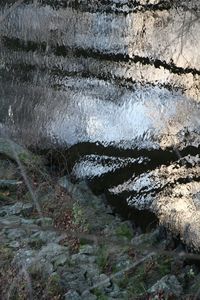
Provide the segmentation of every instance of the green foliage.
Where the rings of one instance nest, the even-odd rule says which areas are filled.
[[[146,278],[146,272],[144,266],[140,266],[137,270],[135,275],[133,276],[128,276],[126,277],[127,285],[128,295],[129,293],[130,297],[135,297],[146,292],[146,286],[145,282]]]
[[[191,267],[189,271],[187,273],[188,278],[194,278],[195,277],[195,273],[192,267]]]
[[[109,298],[104,294],[103,294],[101,290],[96,288],[95,290],[94,288],[94,293],[97,297],[98,300],[109,300]]]
[[[130,280],[129,276],[127,276],[126,274],[122,276],[122,277],[117,283],[121,289],[122,289],[126,288]]]
[[[105,245],[101,245],[98,249],[97,254],[97,263],[98,265],[101,269],[103,271],[105,270],[109,262],[109,256],[108,249]]]
[[[27,151],[25,151],[21,153],[18,156],[18,157],[21,162],[22,163],[28,166],[28,167],[32,167],[33,169],[39,167],[43,165],[43,162],[41,157],[37,155],[31,153]]]
[[[22,163],[27,164],[27,161],[29,165],[30,161],[30,155],[28,153],[24,152],[22,154],[21,152],[18,156],[19,159]]]
[[[144,279],[144,274],[142,271],[140,274],[140,272],[134,276],[130,276],[126,275],[118,282],[119,287],[122,289],[126,289],[131,299],[135,299],[132,297],[137,297],[137,296],[142,294],[146,292],[146,285]]]
[[[84,211],[83,209],[78,202],[75,202],[73,205],[72,211],[73,217],[73,221],[74,225],[76,225],[83,231],[87,231],[89,227],[89,225],[85,217]]]
[[[116,231],[117,236],[120,237],[125,237],[129,240],[131,240],[133,236],[132,233],[132,232],[128,225],[124,223],[120,225],[119,225]]]
[[[157,265],[158,273],[162,276],[164,276],[170,273],[171,269],[171,266],[172,258],[160,256],[157,260]]]

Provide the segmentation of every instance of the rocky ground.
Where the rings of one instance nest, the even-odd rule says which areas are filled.
[[[183,246],[162,228],[157,228],[145,233],[141,233],[138,228],[133,227],[131,221],[126,221],[115,215],[107,204],[104,196],[94,196],[84,181],[73,185],[67,177],[58,177],[46,163],[44,158],[32,154],[23,148],[8,140],[0,139],[0,225],[1,235],[0,254],[1,258],[0,267],[0,287],[1,299],[48,299],[83,300],[130,299],[200,299],[200,271],[198,265],[199,255],[188,253]]]

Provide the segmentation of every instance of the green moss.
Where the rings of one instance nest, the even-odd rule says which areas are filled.
[[[30,155],[28,153],[24,152],[22,153],[20,153],[18,157],[21,162],[26,164],[28,162],[29,164],[30,160]]]
[[[131,240],[133,236],[132,232],[128,225],[126,224],[121,224],[121,226],[120,224],[116,230],[116,233],[118,237],[125,237],[129,240]]]
[[[109,299],[106,295],[105,296],[101,290],[96,288],[95,290],[94,288],[94,293],[97,297],[98,300],[109,300]]]
[[[18,157],[19,157],[20,162],[27,167],[28,171],[30,171],[38,175],[36,176],[43,177],[41,176],[47,177],[48,175],[44,165],[44,161],[43,161],[42,157],[39,156],[31,153],[32,152],[23,152],[25,153],[20,153]]]

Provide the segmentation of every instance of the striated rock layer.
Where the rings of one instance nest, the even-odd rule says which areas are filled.
[[[200,41],[198,37],[200,33],[200,13],[198,1],[130,1],[126,0],[88,1],[57,1],[44,0],[40,1],[24,1],[12,6],[13,1],[2,1],[0,5],[0,132],[5,135],[7,133],[29,146],[36,146],[44,149],[56,147],[68,147],[69,164],[72,174],[77,178],[88,177],[96,191],[104,191],[114,202],[123,201],[136,208],[153,212],[159,217],[160,221],[181,237],[187,245],[199,251],[200,246],[199,223],[200,183],[199,179],[200,149],[200,108],[199,104],[200,88]]]
[[[134,1],[78,1],[56,1],[28,1],[20,5],[8,14],[8,6],[2,6],[1,11],[2,16],[6,16],[1,23],[0,33],[1,37],[1,59],[9,66],[8,48],[16,57],[15,63],[39,67],[48,66],[48,68],[61,70],[68,74],[82,74],[108,80],[114,79],[123,83],[138,83],[154,85],[167,86],[173,89],[180,89],[189,96],[198,99],[199,95],[200,57],[199,51],[200,43],[198,37],[200,33],[198,1],[192,1],[189,5],[183,0],[177,5],[175,1]]]

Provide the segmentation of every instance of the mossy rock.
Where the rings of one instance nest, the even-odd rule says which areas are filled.
[[[33,154],[29,151],[20,145],[16,144],[16,143],[9,139],[4,138],[0,138],[0,155],[4,157],[8,158],[13,161],[18,162],[18,160],[23,164],[29,167],[34,168],[36,169],[37,167],[42,165],[43,163],[42,159],[38,156]]]

